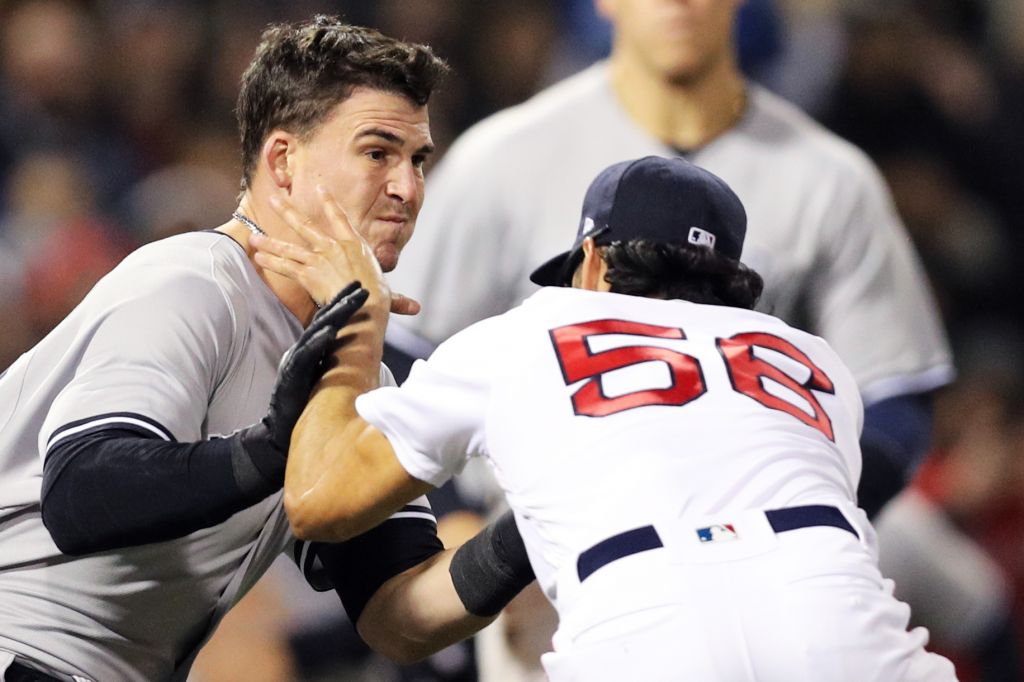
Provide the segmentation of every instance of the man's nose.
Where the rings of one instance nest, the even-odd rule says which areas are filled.
[[[411,202],[417,195],[419,184],[419,170],[410,162],[403,162],[394,168],[389,178],[387,189],[388,195],[399,200],[404,204]]]

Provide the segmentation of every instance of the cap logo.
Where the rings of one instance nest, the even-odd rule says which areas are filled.
[[[715,235],[712,233],[695,226],[691,226],[689,231],[688,238],[689,243],[713,249],[715,245],[716,239]]]
[[[586,217],[583,222],[581,233],[585,236],[594,229],[595,225],[594,220],[590,217]]]

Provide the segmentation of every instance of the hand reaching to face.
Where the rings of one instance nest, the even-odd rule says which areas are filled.
[[[295,208],[285,195],[273,195],[270,200],[271,205],[287,226],[297,234],[305,244],[293,244],[269,237],[255,235],[250,238],[250,243],[256,250],[255,261],[259,266],[293,280],[302,286],[318,306],[323,306],[353,281],[359,281],[370,293],[369,306],[381,305],[395,313],[413,315],[419,312],[419,303],[403,295],[391,293],[370,247],[352,226],[343,210],[324,188],[317,187],[324,207],[324,213],[337,239],[327,235]]]

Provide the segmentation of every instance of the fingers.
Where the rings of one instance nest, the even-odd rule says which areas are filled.
[[[420,303],[414,299],[400,294],[392,293],[391,300],[391,305],[390,312],[403,315],[415,315],[419,313],[421,309]]]
[[[253,261],[260,267],[298,283],[315,302],[322,303],[335,297],[336,292],[352,280],[359,279],[372,294],[372,305],[375,311],[387,310],[389,305],[399,314],[416,314],[420,308],[417,303],[402,296],[393,303],[378,262],[371,248],[346,217],[345,211],[321,185],[316,189],[323,205],[320,221],[329,220],[326,233],[317,228],[299,211],[288,197],[276,193],[268,199],[282,222],[305,243],[288,243],[296,240],[284,233],[284,240],[253,235],[248,242],[257,250]]]
[[[332,248],[336,241],[316,227],[313,222],[293,205],[287,195],[275,194],[270,197],[270,204],[286,224],[292,230],[316,251],[323,252]],[[340,239],[365,243],[362,237],[352,226],[346,213],[323,186],[318,185],[316,189],[323,203],[325,215],[331,223],[335,234]]]
[[[356,241],[364,242],[363,238],[352,226],[345,212],[325,187],[318,185],[316,189],[324,204],[325,213],[336,229],[336,233],[339,238]]]
[[[249,242],[256,250],[253,260],[260,267],[295,281],[304,288],[314,301],[323,302],[333,299],[341,285],[357,276],[346,263],[347,256],[342,249],[319,253],[302,246],[265,236],[252,235]]]
[[[254,262],[261,267],[293,280],[302,282],[301,274],[306,264],[260,251],[257,251],[254,255]]]
[[[321,184],[316,189],[322,202],[324,214],[332,226],[333,237],[324,232],[294,206],[288,196],[274,193],[269,200],[275,210],[288,227],[309,245],[308,249],[298,246],[287,247],[280,239],[268,242],[258,235],[249,240],[259,249],[283,257],[310,264],[317,255],[325,256],[328,261],[335,262],[349,254],[359,254],[360,258],[369,262],[373,268],[380,269],[372,250],[361,234],[354,229],[343,208]]]
[[[287,196],[279,194],[274,194],[268,199],[271,206],[286,225],[309,245],[314,246],[325,239],[324,235],[314,228],[309,218],[296,209]]]
[[[300,263],[308,263],[314,254],[309,249],[264,235],[253,235],[249,237],[250,244],[260,252]]]
[[[296,283],[306,291],[312,301],[318,305],[330,299],[338,289],[339,282],[350,278],[331,273],[325,273],[317,268],[315,261],[311,263],[301,263],[257,251],[253,259],[255,263],[262,271],[275,273]]]

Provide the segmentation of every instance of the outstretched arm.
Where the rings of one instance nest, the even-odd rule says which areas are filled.
[[[499,611],[534,578],[522,540],[512,514],[508,512],[457,549],[443,550],[432,523],[418,518],[394,518],[348,542],[333,544],[314,543],[313,548],[362,638],[376,651],[398,662],[410,663],[469,636],[490,622]]]
[[[496,614],[475,615],[467,611],[455,588],[450,572],[453,559],[457,552],[449,548],[388,581],[373,595],[356,625],[359,634],[371,648],[394,661],[404,664],[412,663],[448,646],[471,636],[494,620]]]

